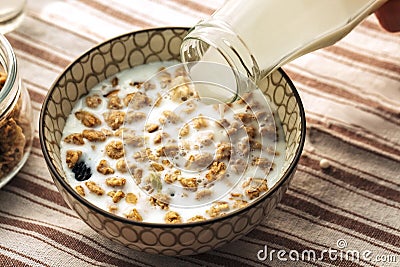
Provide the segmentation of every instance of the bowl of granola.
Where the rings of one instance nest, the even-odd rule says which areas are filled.
[[[63,198],[91,228],[120,244],[144,252],[178,256],[202,253],[242,237],[263,221],[282,198],[294,173],[303,147],[305,135],[305,118],[300,98],[288,76],[280,69],[257,84],[259,89],[248,93],[234,103],[203,104],[194,83],[187,75],[185,66],[179,63],[180,45],[189,29],[176,27],[151,29],[124,34],[96,46],[74,61],[57,79],[48,93],[41,111],[39,132],[42,149],[50,173]]]

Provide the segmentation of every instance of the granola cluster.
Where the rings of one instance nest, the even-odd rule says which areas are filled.
[[[257,98],[249,92],[242,100],[235,103],[210,106],[201,102],[193,86],[181,67],[162,72],[149,81],[133,80],[134,74],[123,75],[123,73],[101,83],[85,96],[72,112],[65,128],[61,146],[65,170],[71,184],[78,194],[108,211],[135,221],[163,222],[167,224],[194,222],[222,216],[237,209],[243,208],[254,199],[268,191],[267,176],[277,167],[274,158],[278,155],[274,148],[279,137],[272,117],[264,109]],[[186,209],[192,206],[197,207],[188,213]]]

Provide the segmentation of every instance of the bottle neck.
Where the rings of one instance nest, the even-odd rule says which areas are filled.
[[[183,41],[181,48],[181,59],[183,63],[196,62],[202,61],[222,64],[226,66],[232,73],[226,76],[234,77],[236,86],[234,89],[239,96],[241,92],[248,91],[248,87],[247,80],[250,79],[255,84],[260,77],[260,70],[255,58],[251,53],[247,46],[228,24],[220,20],[211,18],[197,24],[188,34]],[[227,82],[225,77],[221,77],[221,84],[228,87],[233,82]]]

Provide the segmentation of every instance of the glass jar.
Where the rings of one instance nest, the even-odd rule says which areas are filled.
[[[33,127],[31,101],[28,92],[20,80],[16,56],[9,42],[4,36],[0,34],[0,187],[7,183],[19,171],[26,161],[29,155],[31,149],[33,137]]]
[[[236,87],[241,84],[237,77],[239,73],[257,82],[282,65],[308,52],[333,44],[344,36],[364,18],[385,2],[385,0],[283,0],[229,0],[209,18],[201,21],[193,27],[183,41],[181,48],[182,62],[210,61],[226,65],[234,72],[227,76],[236,77]],[[220,81],[226,84],[226,77]]]

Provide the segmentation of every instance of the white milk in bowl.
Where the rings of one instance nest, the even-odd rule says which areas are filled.
[[[172,61],[151,63],[120,72],[91,89],[89,94],[78,101],[67,120],[61,143],[61,156],[68,183],[83,197],[100,208],[119,216],[133,220],[154,223],[187,223],[215,218],[244,207],[267,192],[279,179],[285,156],[285,146],[284,135],[280,121],[274,114],[274,109],[260,90],[253,90],[232,103],[206,103],[199,95],[198,88],[207,88],[207,84],[189,79],[182,65]]]

